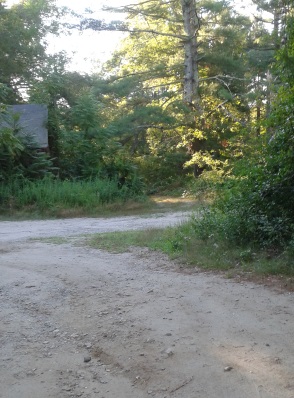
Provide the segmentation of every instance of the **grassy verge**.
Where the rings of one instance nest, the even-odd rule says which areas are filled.
[[[99,249],[105,250],[109,251],[113,253],[120,253],[128,251],[131,246],[148,247],[156,250],[156,241],[160,239],[160,237],[164,230],[156,229],[148,229],[150,230],[136,231],[130,231],[116,232],[97,234],[91,235],[90,237],[86,237],[85,241],[86,245]]]
[[[21,219],[56,218],[113,216],[116,215],[131,215],[160,212],[183,210],[188,210],[199,206],[198,201],[183,197],[157,196],[148,197],[142,193],[135,190],[130,187],[125,187],[119,188],[115,181],[96,180],[92,181],[62,181],[49,179],[35,182],[25,181],[18,181],[6,185],[0,184],[0,220]]]
[[[193,222],[188,222],[178,227],[163,229],[154,229],[142,231],[134,231],[110,233],[94,235],[86,239],[86,244],[98,248],[117,253],[126,251],[132,246],[148,247],[153,250],[159,250],[165,253],[172,259],[178,259],[182,265],[193,268],[194,267],[200,268],[204,270],[224,271],[226,277],[230,278],[240,275],[249,279],[255,279],[259,277],[274,276],[283,276],[294,287],[294,262],[292,256],[285,252],[278,255],[265,250],[254,250],[248,247],[230,247],[227,242],[221,241],[217,241],[211,237],[205,240],[199,238],[195,232]]]
[[[0,221],[29,220],[67,218],[92,217],[110,217],[122,215],[138,215],[150,212],[153,205],[148,198],[138,198],[138,200],[134,199],[123,201],[117,201],[113,203],[105,204],[97,204],[91,208],[81,206],[69,207],[62,205],[51,206],[46,209],[40,209],[37,205],[25,206],[21,208],[0,209]]]
[[[10,208],[0,208],[0,221],[35,219],[64,218],[89,217],[108,217],[134,215],[143,216],[149,214],[182,211],[187,211],[191,210],[196,211],[199,206],[197,201],[178,198],[179,199],[172,198],[172,200],[168,197],[140,197],[123,201],[118,200],[112,203],[102,204],[97,204],[92,207],[77,206],[73,207],[67,207],[62,204],[58,206],[51,206],[46,209],[39,209],[37,205],[26,206],[19,208],[14,207]]]

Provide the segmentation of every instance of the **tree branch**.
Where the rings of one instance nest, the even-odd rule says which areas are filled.
[[[103,11],[114,12],[129,13],[127,14],[141,15],[157,19],[161,19],[165,21],[176,23],[181,23],[181,20],[174,19],[170,19],[166,17],[161,15],[155,14],[147,10],[143,10],[136,8],[132,8],[139,5],[135,5],[131,4],[129,5],[116,8],[112,7],[103,7]]]
[[[103,20],[98,20],[90,18],[88,19],[83,19],[79,25],[71,25],[72,28],[78,28],[82,30],[90,29],[96,31],[116,31],[120,32],[139,33],[149,33],[157,35],[185,40],[187,36],[183,35],[179,35],[161,32],[151,29],[133,29],[129,28],[127,24],[123,22],[119,21],[114,21],[107,23]]]

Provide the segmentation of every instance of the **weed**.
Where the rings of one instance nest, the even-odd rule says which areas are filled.
[[[153,250],[159,250],[167,254],[172,259],[178,259],[181,263],[191,267],[197,267],[207,270],[211,270],[226,271],[227,278],[231,278],[238,274],[243,273],[257,275],[294,275],[294,264],[292,258],[285,252],[277,256],[269,257],[266,250],[245,247],[231,246],[227,240],[220,240],[212,235],[203,239],[199,238],[198,232],[195,228],[195,219],[192,220],[179,226],[165,229],[154,229],[139,231],[133,231],[99,234],[87,239],[86,244],[98,248],[118,253],[126,251],[132,246],[136,246],[147,247]]]
[[[89,246],[116,253],[126,252],[132,246],[139,246],[143,247],[146,246],[146,242],[153,242],[157,240],[162,232],[162,230],[156,229],[150,229],[143,231],[128,231],[98,234],[90,235],[92,236],[85,239],[85,244],[89,245]]]
[[[116,181],[96,179],[89,181],[63,181],[49,178],[38,181],[34,181],[22,180],[0,185],[0,212],[3,214],[9,213],[10,214],[21,211],[28,213],[36,213],[49,216],[64,216],[67,212],[69,216],[76,216],[77,213],[86,214],[90,214],[103,209],[106,205],[113,204],[122,205],[130,200],[135,201],[143,201],[147,198],[142,194],[133,192],[131,187],[119,187]]]
[[[70,238],[66,238],[57,236],[55,237],[41,238],[33,239],[31,240],[35,240],[46,243],[58,245],[62,245],[70,242],[71,240]]]

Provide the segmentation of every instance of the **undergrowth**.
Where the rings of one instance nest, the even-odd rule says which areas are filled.
[[[37,181],[19,180],[6,184],[0,184],[0,214],[4,215],[27,214],[35,214],[41,216],[53,216],[70,217],[79,215],[94,214],[101,211],[107,207],[116,206],[120,204],[124,204],[130,201],[142,202],[147,199],[141,191],[135,187],[125,185],[121,187],[116,181],[96,179],[88,181],[63,181],[56,179],[49,178]]]
[[[172,259],[177,259],[182,264],[188,267],[197,267],[206,270],[217,270],[227,272],[228,277],[239,273],[243,273],[257,275],[281,275],[294,276],[294,264],[292,252],[286,250],[281,253],[272,252],[269,250],[256,249],[246,246],[232,246],[227,242],[223,240],[219,240],[212,234],[205,236],[197,230],[197,221],[192,220],[177,227],[172,227],[165,229],[154,229],[139,231],[118,232],[101,234],[94,235],[86,239],[86,244],[98,248],[118,253],[127,251],[132,246],[148,247],[153,250],[158,250],[166,254]]]

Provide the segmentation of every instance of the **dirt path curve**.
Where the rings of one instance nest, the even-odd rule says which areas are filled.
[[[0,222],[0,243],[5,242],[31,238],[41,238],[55,236],[72,236],[84,234],[98,233],[118,231],[146,229],[149,228],[162,228],[173,225],[186,219],[192,213],[187,211],[185,212],[167,213],[165,212],[147,216],[130,216],[107,218],[82,218],[34,221],[21,221],[9,222],[11,221]]]
[[[263,287],[248,283],[237,283],[212,274],[178,272],[178,266],[159,254],[140,248],[119,255],[69,243],[58,245],[30,240],[26,238],[54,235],[60,236],[128,228],[140,228],[153,225],[168,225],[181,220],[183,213],[172,218],[168,216],[144,218],[117,218],[104,220],[80,219],[60,221],[0,222],[0,398],[66,398],[70,397],[109,398],[294,398],[294,298],[293,293],[278,294]]]

